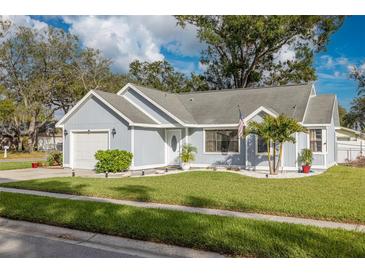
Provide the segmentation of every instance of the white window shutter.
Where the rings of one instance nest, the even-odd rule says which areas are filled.
[[[322,129],[322,152],[326,153],[327,151],[327,131],[326,129]]]

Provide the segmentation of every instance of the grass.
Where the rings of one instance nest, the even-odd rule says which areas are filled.
[[[8,150],[7,157],[8,158],[3,158],[4,152],[5,151],[0,151],[0,159],[5,159],[9,160],[14,159],[28,159],[33,158],[38,159],[36,158],[42,159],[40,158],[45,159],[47,155],[47,153],[42,151],[34,151],[30,153],[28,152],[9,151]]]
[[[256,212],[305,217],[356,223],[365,223],[365,169],[337,166],[320,175],[310,177],[294,179],[258,179],[227,172],[197,171],[164,176],[114,179],[72,177],[43,179],[3,184],[0,186],[82,195],[155,202],[186,205],[190,206],[216,208],[249,212]]]
[[[212,216],[156,209],[147,209],[103,203],[80,201],[75,201],[45,197],[0,192],[0,216],[10,218],[61,226],[88,231],[121,236],[135,239],[159,242],[193,248],[214,251],[233,256],[252,257],[365,257],[365,234],[341,230],[324,229],[300,225],[277,223],[218,216]]]
[[[0,171],[3,170],[13,170],[18,169],[31,168],[31,163],[33,163],[29,161],[19,162],[1,162],[0,160]]]

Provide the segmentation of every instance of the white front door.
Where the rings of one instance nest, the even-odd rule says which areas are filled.
[[[90,131],[92,132],[72,132],[72,143],[71,147],[72,151],[72,168],[87,169],[94,169],[97,161],[94,156],[96,151],[101,150],[108,150],[109,137],[108,132],[96,132]]]
[[[166,134],[167,152],[167,164],[170,165],[179,165],[180,163],[181,140],[181,130],[179,129],[168,129],[170,130],[166,130]]]

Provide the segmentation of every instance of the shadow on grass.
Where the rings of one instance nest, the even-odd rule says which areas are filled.
[[[141,185],[123,185],[125,186],[117,187],[111,187],[110,189],[117,192],[126,198],[131,197],[135,200],[147,202],[152,200],[151,199],[150,192],[154,191],[154,188],[149,187]]]
[[[34,180],[23,182],[6,183],[1,185],[1,187],[15,188],[20,189],[25,189],[41,191],[57,193],[71,194],[78,195],[83,195],[83,190],[88,187],[88,184],[76,184],[72,182],[60,181],[56,179],[54,180],[47,180],[46,182],[41,180]]]
[[[142,240],[154,241],[194,248],[209,250],[235,256],[256,257],[365,257],[365,234],[348,232],[339,230],[321,229],[305,226],[266,222],[216,216],[209,216],[165,210],[136,208],[134,207],[82,201],[75,201],[6,193],[0,193],[0,216],[57,225],[83,230],[127,237]]]

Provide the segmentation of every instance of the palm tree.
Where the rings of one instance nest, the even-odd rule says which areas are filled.
[[[180,155],[181,159],[183,163],[188,163],[195,160],[195,153],[197,152],[197,148],[193,146],[190,144],[186,144],[184,145],[183,146],[182,151]]]
[[[255,134],[261,137],[267,144],[267,153],[269,165],[270,174],[278,174],[279,168],[282,160],[283,148],[283,144],[286,142],[290,142],[295,143],[295,137],[292,135],[298,132],[307,132],[306,128],[302,126],[294,119],[281,114],[277,117],[266,115],[261,123],[253,121],[249,123],[245,131],[245,134]],[[279,146],[278,156],[278,160],[276,163],[277,152],[277,148]],[[271,154],[271,148],[273,152]]]

